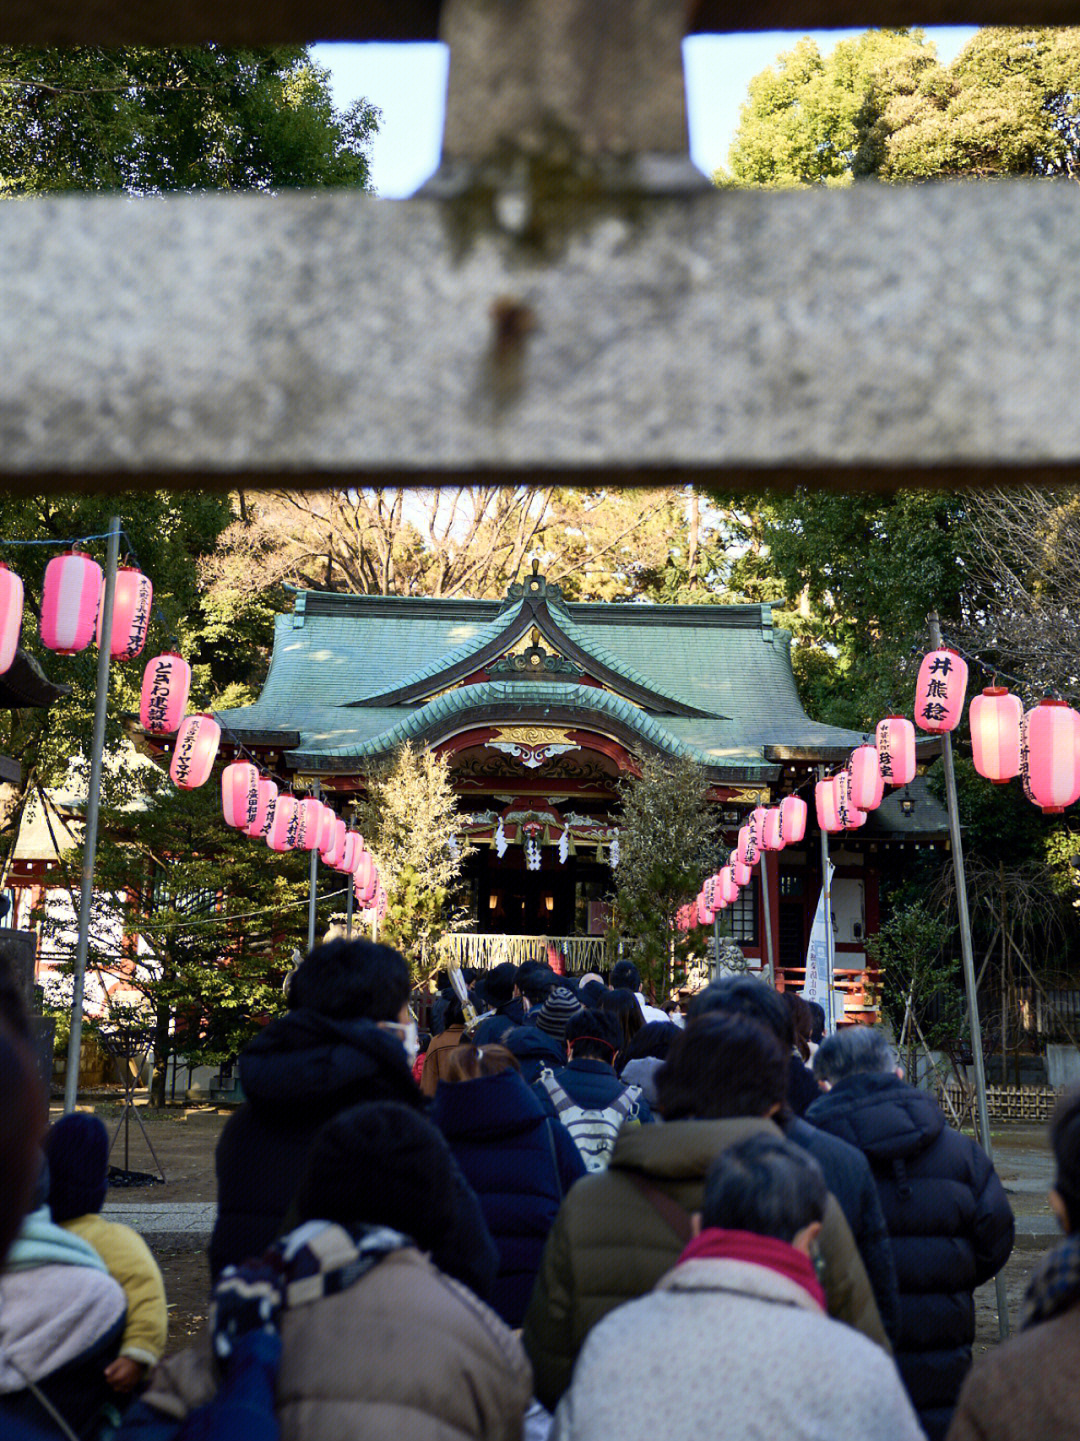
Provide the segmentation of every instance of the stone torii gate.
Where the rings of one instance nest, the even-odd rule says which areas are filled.
[[[1080,478],[1080,408],[1069,399],[1080,365],[1080,195],[1074,182],[1012,181],[769,193],[714,191],[688,161],[680,44],[687,31],[907,23],[1068,23],[1080,13],[1072,0],[926,0],[913,14],[902,0],[760,0],[747,10],[719,0],[175,0],[8,0],[0,13],[0,43],[21,45],[444,39],[452,52],[443,166],[419,197],[387,205],[350,192],[175,196],[159,199],[71,196],[0,206],[0,472],[8,492],[141,485],[209,486],[416,483],[483,480],[760,485],[808,481],[842,486]]]

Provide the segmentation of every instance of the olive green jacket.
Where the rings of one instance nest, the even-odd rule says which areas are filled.
[[[758,1132],[782,1134],[770,1119],[741,1118],[722,1120],[684,1120],[621,1130],[608,1171],[580,1179],[567,1195],[550,1234],[524,1324],[523,1341],[534,1368],[536,1397],[551,1411],[570,1384],[574,1363],[590,1329],[616,1306],[647,1293],[675,1263],[685,1243],[630,1177],[639,1173],[691,1213],[701,1208],[705,1173],[720,1151]],[[840,1207],[830,1193],[820,1238],[829,1314],[857,1328],[888,1351],[889,1346],[863,1263]]]

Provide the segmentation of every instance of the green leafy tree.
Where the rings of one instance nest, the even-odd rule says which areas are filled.
[[[708,782],[703,769],[690,759],[648,757],[641,761],[640,776],[627,781],[622,788],[619,830],[619,862],[615,872],[614,923],[640,969],[646,988],[659,1003],[667,997],[674,981],[681,976],[693,939],[676,928],[676,911],[696,896],[705,875],[716,859],[719,836],[716,810],[708,798]]]
[[[164,1104],[168,1061],[176,1053],[192,1064],[214,1064],[235,1055],[260,1024],[283,1007],[282,981],[294,951],[306,943],[306,857],[296,853],[279,854],[224,825],[214,781],[195,791],[179,791],[155,767],[139,767],[139,792],[122,806],[103,808],[92,905],[88,975],[108,1001],[104,1020],[122,1025],[135,1023],[152,1028],[155,1060],[151,1089],[152,1104]],[[76,875],[79,853],[65,858]],[[70,896],[77,914],[78,895]]]
[[[905,1068],[911,1077],[918,1075],[915,1060],[920,1041],[930,1049],[956,1049],[962,1036],[964,1021],[963,995],[960,983],[960,963],[951,949],[955,935],[954,928],[941,912],[918,898],[895,908],[875,935],[867,938],[867,954],[883,974],[882,1006],[897,1038],[905,1043]]]
[[[919,30],[875,30],[839,44],[826,59],[807,38],[752,81],[729,158],[729,171],[717,172],[717,183],[758,186],[844,184],[867,176],[889,181],[915,181],[938,177],[980,177],[1010,175],[1075,176],[1080,168],[1080,28],[991,27],[979,31],[949,66],[939,63],[935,48]]]
[[[418,748],[406,742],[386,766],[369,777],[367,799],[358,807],[357,821],[376,860],[387,895],[387,910],[382,926],[382,937],[403,951],[418,981],[433,972],[439,964],[437,953],[440,937],[465,923],[465,910],[460,899],[461,866],[472,849],[458,839],[459,817],[447,759],[429,747]]]
[[[338,185],[370,189],[369,149],[380,116],[365,100],[338,114],[331,100],[328,72],[315,65],[304,48],[232,49],[208,44],[178,49],[72,47],[63,49],[0,49],[0,194],[27,195],[66,190],[121,191],[139,195],[198,189],[269,190],[284,187]]]

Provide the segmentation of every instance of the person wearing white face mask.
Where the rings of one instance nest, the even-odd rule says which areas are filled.
[[[319,1126],[344,1110],[365,1101],[397,1101],[419,1110],[425,1105],[410,1070],[418,1049],[415,1023],[408,1006],[412,980],[406,960],[395,949],[363,940],[338,939],[312,950],[295,972],[288,993],[289,1011],[274,1020],[247,1045],[239,1060],[240,1078],[246,1101],[225,1127],[217,1147],[218,1214],[210,1246],[211,1275],[215,1280],[224,1267],[261,1253],[280,1233]],[[459,1225],[440,1267],[484,1298],[491,1294],[499,1259],[475,1195],[458,1172],[456,1216]]]

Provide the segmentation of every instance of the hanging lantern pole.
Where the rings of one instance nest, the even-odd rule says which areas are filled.
[[[80,1061],[85,983],[93,889],[110,666],[111,637],[121,525],[120,517],[114,515],[109,523],[106,563],[102,604],[102,640],[99,646],[88,799],[83,846],[77,944],[74,970],[67,1068],[65,1079],[64,1114],[73,1113],[76,1104]]]
[[[354,887],[350,884],[347,888],[346,911],[346,936],[348,940],[352,938],[354,900]]]
[[[972,945],[970,920],[952,748],[951,731],[946,731],[941,734],[949,828],[957,899],[962,963],[969,1017],[970,1035],[975,1076],[977,1115],[980,1142],[992,1164],[993,1154],[989,1124],[984,1063]],[[999,1271],[995,1279],[1000,1338],[1009,1336],[1007,1296],[1003,1274]],[[939,650],[943,645],[938,614],[934,611],[927,616],[932,649]]]
[[[775,972],[770,899],[767,866],[767,857],[769,853],[759,848],[759,860],[761,877],[762,899],[764,914],[764,931],[768,961],[767,961],[768,983],[775,986]]]
[[[309,885],[308,938],[308,949],[309,953],[315,948],[316,913],[319,852],[317,844],[310,850]],[[311,789],[311,795],[315,800],[319,800],[321,795],[320,783],[315,779]],[[351,896],[351,885],[348,892]]]
[[[825,827],[820,826],[820,839],[826,963],[825,993],[825,1033],[830,1036],[835,1030],[834,986],[835,964],[831,901],[831,867],[829,849],[829,834]],[[827,768],[820,764],[817,769],[818,781],[827,780]]]

